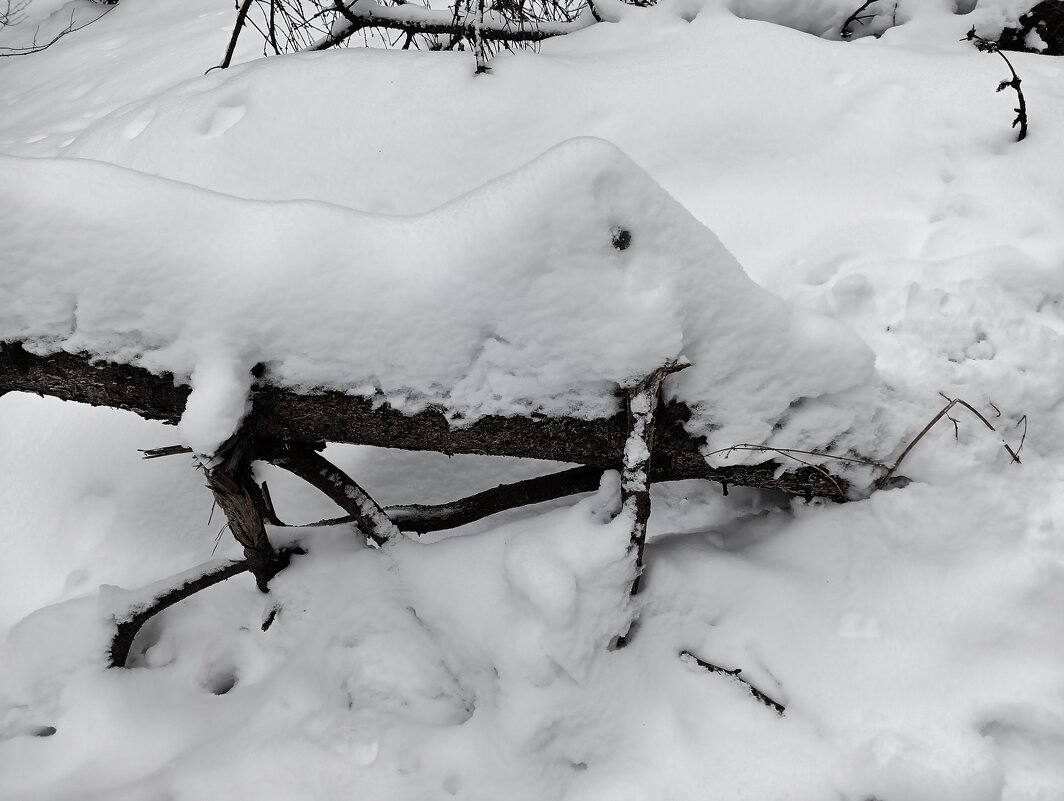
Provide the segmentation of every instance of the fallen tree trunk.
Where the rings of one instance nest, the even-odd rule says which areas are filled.
[[[274,438],[283,442],[334,442],[453,454],[475,454],[541,459],[589,466],[603,470],[620,468],[627,432],[627,418],[622,408],[611,418],[588,420],[569,417],[547,418],[487,416],[459,429],[451,426],[442,410],[433,408],[410,416],[369,399],[331,391],[307,394],[271,385],[258,385],[254,399],[255,412],[244,431],[248,436]],[[19,391],[130,411],[144,418],[177,424],[191,389],[176,385],[171,374],[156,375],[136,366],[92,361],[87,356],[62,353],[39,356],[25,351],[19,342],[0,345],[0,393]],[[806,497],[817,496],[840,502],[847,500],[848,482],[822,468],[810,466],[785,471],[779,462],[769,461],[754,465],[710,466],[702,454],[699,442],[682,427],[690,412],[682,403],[663,404],[656,414],[656,440],[651,469],[651,482],[701,478],[729,485],[777,490]]]

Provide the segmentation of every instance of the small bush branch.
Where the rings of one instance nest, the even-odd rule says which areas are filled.
[[[1014,110],[1017,115],[1012,124],[1013,128],[1019,127],[1017,142],[1022,141],[1027,137],[1028,129],[1028,122],[1026,101],[1021,86],[1021,81],[1010,60],[1001,50],[998,42],[987,39],[977,35],[974,27],[967,33],[966,40],[973,42],[978,49],[984,52],[996,53],[1004,60],[1011,73],[1011,79],[1000,81],[996,91],[1000,93],[1007,88],[1011,88],[1017,93],[1018,105]]]
[[[0,57],[12,57],[30,55],[47,49],[66,36],[81,30],[97,22],[109,13],[115,8],[115,3],[105,3],[108,7],[96,17],[78,26],[75,22],[74,10],[72,9],[69,24],[48,41],[38,45],[35,33],[31,44],[24,47],[0,47]],[[5,19],[0,13],[0,27],[5,24],[12,25],[18,20],[14,15],[29,3],[16,6],[12,16]],[[10,2],[6,8],[12,9]]]
[[[943,396],[948,402],[921,430],[903,451],[895,463],[877,483],[878,488],[886,487],[906,457],[942,418],[954,419],[947,416],[954,407],[959,406],[968,410],[990,430],[996,433],[997,429],[992,425],[986,417],[965,400],[958,398],[952,399],[944,395]],[[1020,463],[1019,452],[1002,439],[1002,445],[1009,454],[1013,463]],[[1026,435],[1026,414],[1021,420],[1024,426],[1023,438],[1020,445],[1021,449]]]
[[[851,28],[855,23],[863,26],[867,20],[873,19],[876,15],[874,14],[863,15],[863,12],[878,0],[867,0],[848,17],[841,27],[840,31],[840,35],[843,39],[847,39],[851,37],[853,33]]]

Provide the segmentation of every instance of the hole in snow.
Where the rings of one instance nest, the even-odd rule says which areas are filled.
[[[611,229],[611,236],[613,247],[621,251],[628,249],[632,241],[632,234],[628,229],[618,226]]]
[[[223,666],[214,669],[208,677],[204,685],[205,689],[214,695],[224,695],[230,692],[237,684],[237,677],[235,669],[231,666]]]
[[[39,728],[32,732],[33,736],[40,737],[50,737],[57,733],[57,729],[52,726],[45,726]]]

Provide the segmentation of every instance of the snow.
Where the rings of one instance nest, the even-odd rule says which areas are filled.
[[[1024,3],[899,2],[840,42],[837,28],[858,4],[842,0],[666,2],[493,61],[491,75],[474,77],[472,54],[352,50],[261,60],[249,35],[230,71],[201,74],[221,58],[234,13],[212,1],[122,0],[106,17],[31,57],[0,59],[1,338],[31,336],[37,349],[78,348],[172,372],[195,389],[179,431],[122,413],[13,394],[0,397],[0,799],[124,799],[662,799],[1057,801],[1064,798],[1064,481],[1062,416],[1064,97],[1056,58],[1010,53],[1030,105],[1031,136],[1017,145],[1004,62],[959,40],[1016,19]],[[369,549],[348,527],[297,530],[308,552],[275,578],[266,599],[241,575],[170,608],[146,627],[126,672],[105,669],[114,604],[139,604],[160,580],[238,554],[190,457],[142,461],[137,450],[185,441],[207,454],[243,415],[249,368],[263,360],[272,381],[384,395],[410,409],[435,401],[462,415],[556,409],[607,414],[613,390],[682,355],[693,365],[666,380],[665,393],[701,404],[696,420],[717,446],[831,444],[890,461],[951,397],[965,398],[997,431],[956,407],[905,459],[908,485],[840,506],[691,481],[654,485],[642,593],[626,597],[634,570],[616,473],[595,493],[502,514],[449,533]],[[441,502],[562,466],[332,446],[325,453],[382,504]],[[282,519],[301,523],[339,512],[276,468],[260,468]],[[731,670],[788,708],[780,718],[737,682],[681,660],[681,650]],[[1026,433],[1018,466],[1000,445]],[[628,250],[610,243],[617,225],[633,232]],[[68,10],[37,0],[34,21]],[[608,646],[635,621],[625,649]]]
[[[0,230],[14,263],[0,281],[0,340],[23,340],[31,350],[79,352],[173,374],[193,388],[179,431],[197,453],[210,454],[235,431],[245,411],[252,366],[262,361],[272,382],[305,390],[338,389],[379,397],[411,413],[438,404],[457,422],[491,414],[607,417],[617,409],[615,390],[682,356],[694,363],[675,383],[674,395],[696,407],[693,433],[708,434],[710,451],[737,441],[763,443],[793,400],[864,389],[872,385],[872,353],[834,321],[792,309],[748,279],[721,243],[614,147],[596,139],[565,142],[526,167],[429,213],[410,217],[368,215],[309,201],[257,202],[225,196],[87,161],[4,158],[0,170],[10,191],[0,202]],[[798,439],[800,447],[818,447],[854,425],[854,416],[844,416],[831,428]],[[613,248],[610,231],[620,223],[633,233],[631,247]],[[56,214],[65,220],[60,232],[43,235]]]

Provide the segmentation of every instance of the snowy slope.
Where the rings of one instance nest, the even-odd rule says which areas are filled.
[[[998,430],[955,408],[905,460],[910,486],[831,508],[691,482],[655,486],[645,589],[634,605],[624,599],[626,531],[604,522],[617,501],[610,475],[599,493],[478,523],[437,540],[368,551],[345,529],[308,532],[311,553],[275,580],[278,620],[263,634],[264,599],[238,578],[171,609],[147,630],[131,671],[103,669],[114,584],[132,589],[210,559],[220,523],[193,467],[183,458],[140,463],[134,448],[171,444],[179,433],[122,414],[9,395],[0,400],[0,534],[7,551],[0,570],[0,799],[529,799],[777,799],[791,801],[1058,801],[1064,798],[1064,421],[1061,416],[1064,297],[1064,91],[1058,59],[1011,54],[1029,100],[1031,135],[1016,145],[1005,63],[960,41],[973,23],[990,32],[1020,5],[917,0],[875,5],[874,36],[839,42],[836,27],[857,5],[839,0],[670,2],[494,62],[493,74],[474,78],[471,55],[354,50],[258,61],[249,36],[232,71],[200,74],[221,58],[233,11],[215,0],[123,0],[106,18],[30,58],[0,60],[0,143],[5,234],[35,254],[112,244],[125,223],[108,218],[108,206],[154,219],[156,281],[167,278],[177,246],[201,255],[205,271],[227,250],[254,253],[266,240],[284,253],[337,252],[347,225],[387,225],[377,216],[470,208],[478,188],[573,137],[596,136],[620,148],[645,174],[607,148],[567,166],[584,195],[561,197],[558,220],[583,197],[606,197],[633,211],[644,194],[670,225],[680,218],[669,195],[720,238],[726,276],[736,265],[789,306],[763,299],[758,313],[796,306],[835,318],[848,359],[836,377],[770,348],[781,386],[852,376],[864,368],[857,337],[874,351],[884,417],[852,431],[894,456],[945,402],[938,393],[968,399]],[[553,466],[334,447],[328,453],[383,503],[442,501]],[[629,301],[683,310],[640,359],[677,354],[676,333],[698,317],[700,284],[684,269],[658,299],[636,281]],[[861,419],[871,407],[843,400],[791,425],[778,446]],[[284,519],[312,520],[332,511],[275,471],[264,471]],[[493,185],[476,211],[522,243],[532,238],[490,192],[517,191],[513,176]],[[185,282],[170,278],[175,308],[158,316],[122,303],[127,320],[168,322],[202,313]],[[731,669],[788,707],[780,718],[737,683],[679,658],[681,649]],[[621,259],[598,220],[559,229],[607,260]],[[283,237],[293,213],[324,221],[306,244]],[[610,652],[604,645],[637,614],[640,622],[628,648]],[[18,293],[30,282],[21,258],[0,275]],[[594,196],[597,169],[630,191]],[[70,305],[55,303],[56,334],[69,337]],[[181,213],[161,214],[161,197],[190,199]],[[546,316],[560,346],[576,330]],[[999,439],[1020,446],[1023,465],[1012,464]],[[756,426],[763,397],[727,399],[749,405]],[[235,553],[226,534],[214,556]],[[123,262],[101,281],[135,270]],[[213,238],[186,242],[197,226]]]

